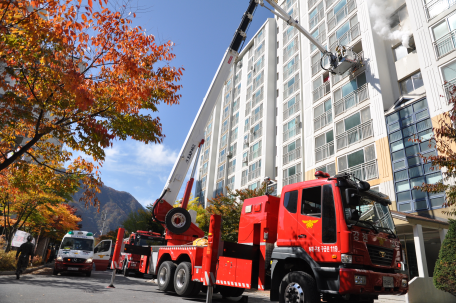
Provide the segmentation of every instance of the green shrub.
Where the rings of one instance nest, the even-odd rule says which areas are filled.
[[[5,242],[6,242],[3,237],[0,237],[0,271],[6,271],[15,270],[16,268],[16,263],[15,256],[16,252],[15,251],[11,251],[7,253],[6,254],[3,248],[6,244]]]
[[[448,232],[444,240],[440,250],[438,259],[437,259],[434,271],[433,281],[436,288],[449,293],[456,296],[456,220],[449,219],[450,225]]]

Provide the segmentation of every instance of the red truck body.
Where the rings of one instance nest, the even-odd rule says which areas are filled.
[[[210,234],[210,243],[217,243],[219,248],[215,252],[208,246],[180,245],[158,246],[151,247],[150,254],[134,260],[138,263],[140,273],[147,273],[157,276],[160,282],[163,277],[161,270],[165,262],[174,266],[184,263],[191,264],[191,283],[207,285],[212,281],[227,294],[227,290],[244,289],[270,290],[272,301],[280,299],[280,290],[289,273],[306,273],[314,280],[317,293],[325,300],[345,298],[351,302],[371,302],[381,294],[405,294],[408,289],[408,278],[402,271],[401,244],[392,231],[394,224],[389,216],[388,208],[377,203],[373,203],[362,208],[361,217],[365,219],[375,213],[392,228],[372,227],[359,218],[353,221],[347,218],[347,213],[353,211],[356,207],[348,208],[344,190],[349,187],[343,178],[330,178],[321,176],[317,179],[293,184],[284,187],[280,198],[268,195],[244,200],[239,227],[238,243],[223,242],[220,238],[220,231]],[[209,266],[208,262],[213,262],[217,270],[213,273],[203,269]],[[206,255],[215,255],[215,261],[206,261]]]

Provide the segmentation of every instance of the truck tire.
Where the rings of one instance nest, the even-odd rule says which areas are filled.
[[[174,276],[176,269],[176,265],[171,261],[164,261],[160,266],[158,271],[157,280],[159,290],[164,291],[173,291],[174,289]]]
[[[218,286],[220,291],[220,293],[222,296],[223,297],[237,297],[241,296],[244,292],[245,289],[244,288],[240,288],[227,286]]]
[[[189,262],[181,262],[177,267],[174,277],[174,288],[177,294],[181,296],[189,296],[192,292],[193,291],[194,283],[192,280],[192,275],[191,277],[192,270],[191,263]]]
[[[165,218],[165,224],[167,229],[171,232],[175,234],[181,234],[188,230],[191,224],[191,217],[188,211],[185,209],[179,207],[171,209],[166,215]]]
[[[58,275],[58,272],[54,267],[52,275]]]
[[[289,273],[283,278],[279,287],[279,302],[282,303],[296,302],[305,303],[316,303],[320,301],[315,280],[312,276],[305,272],[299,271]]]
[[[190,295],[191,296],[196,296],[201,292],[203,285],[203,283],[199,282],[194,282],[193,290],[192,291]]]
[[[86,277],[91,277],[91,271],[86,273]]]

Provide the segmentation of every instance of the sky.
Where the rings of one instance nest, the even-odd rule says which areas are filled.
[[[133,0],[137,7],[133,10],[137,13],[133,25],[145,28],[147,34],[154,34],[157,43],[171,41],[175,43],[173,51],[177,57],[169,64],[173,66],[186,68],[180,83],[184,87],[179,91],[182,96],[179,105],[160,105],[158,113],[163,126],[163,133],[167,136],[160,145],[143,143],[129,139],[125,141],[114,141],[112,148],[105,149],[106,159],[101,170],[101,178],[105,185],[120,191],[130,192],[144,207],[159,198],[193,121],[224,54],[229,45],[234,34],[249,3],[249,0],[199,0],[195,1],[183,0],[164,1],[152,0]],[[272,13],[262,7],[258,7],[247,35],[247,43],[267,19],[273,17]],[[189,174],[183,185],[179,197],[182,197]]]

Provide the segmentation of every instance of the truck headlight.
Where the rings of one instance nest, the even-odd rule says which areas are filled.
[[[365,285],[366,283],[366,276],[355,275],[354,278],[356,286],[357,285]]]
[[[402,279],[401,284],[402,288],[404,288],[408,287],[408,283],[407,279]]]
[[[92,263],[93,261],[93,259],[92,258],[88,258],[85,262],[86,263]]]
[[[58,261],[63,261],[63,257],[61,256],[59,256],[55,259]]]
[[[352,261],[352,255],[345,254],[341,254],[341,262],[344,263],[350,263],[351,265]]]

